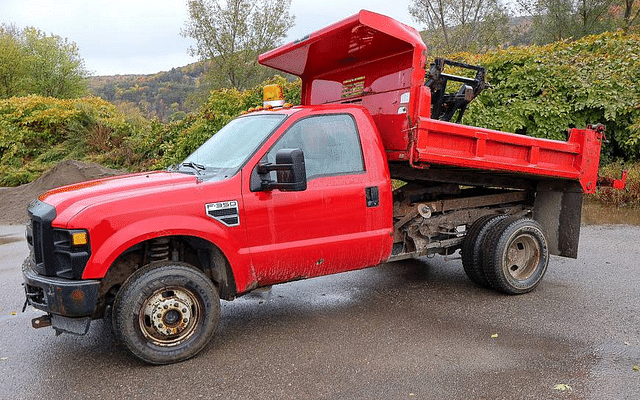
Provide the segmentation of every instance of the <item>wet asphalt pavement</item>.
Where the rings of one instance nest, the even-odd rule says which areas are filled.
[[[148,366],[134,359],[114,339],[108,323],[94,320],[87,336],[54,335],[52,328],[32,329],[29,320],[42,314],[31,308],[21,313],[24,297],[21,286],[20,265],[27,253],[22,226],[0,227],[0,399],[146,399],[150,398],[187,399],[569,399],[640,399],[640,372],[633,368],[640,363],[640,226],[583,226],[579,260],[553,257],[544,280],[534,292],[519,296],[507,296],[473,286],[464,274],[459,259],[430,258],[401,262],[364,270],[276,286],[272,290],[223,303],[221,321],[214,339],[196,358],[171,366]]]

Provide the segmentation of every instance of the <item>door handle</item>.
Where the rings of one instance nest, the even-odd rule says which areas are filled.
[[[379,190],[377,186],[372,186],[374,187],[369,187],[365,188],[366,199],[367,207],[375,207],[379,205]]]

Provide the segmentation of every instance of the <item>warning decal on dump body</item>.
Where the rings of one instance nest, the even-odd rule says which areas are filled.
[[[240,225],[239,218],[239,214],[238,203],[235,199],[230,201],[226,201],[214,203],[206,204],[205,207],[206,214],[210,217],[222,223],[227,226],[236,226]]]
[[[360,96],[363,94],[365,86],[365,76],[361,76],[355,78],[349,79],[342,82],[343,88],[341,97],[343,98],[355,96]]]

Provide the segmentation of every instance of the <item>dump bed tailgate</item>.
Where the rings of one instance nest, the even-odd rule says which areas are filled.
[[[586,193],[594,192],[596,186],[601,144],[603,133],[601,128],[573,129],[569,131],[568,142],[543,139],[434,120],[420,117],[416,131],[416,138],[411,161],[412,165],[426,167],[433,164],[472,168],[487,171],[508,172],[574,180],[578,180]]]

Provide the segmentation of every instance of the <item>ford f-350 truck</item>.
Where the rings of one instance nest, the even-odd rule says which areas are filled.
[[[47,314],[33,320],[33,327],[53,326],[56,332],[87,333],[92,319],[111,317],[115,335],[137,357],[151,364],[173,363],[192,357],[204,347],[215,332],[220,314],[220,299],[231,300],[260,287],[373,266],[395,260],[461,251],[463,269],[476,284],[511,294],[528,293],[540,283],[552,254],[576,258],[583,193],[593,193],[598,183],[598,165],[603,130],[599,127],[570,130],[567,142],[536,138],[450,123],[485,86],[484,69],[440,59],[428,67],[425,46],[417,31],[386,16],[363,11],[297,41],[260,55],[259,63],[302,78],[301,106],[270,103],[234,119],[174,169],[95,180],[46,191],[28,206],[27,238],[31,251],[23,266],[27,303]],[[445,64],[475,70],[473,79],[443,73]],[[460,91],[446,93],[446,81],[461,81]],[[395,191],[392,182],[405,183]]]

